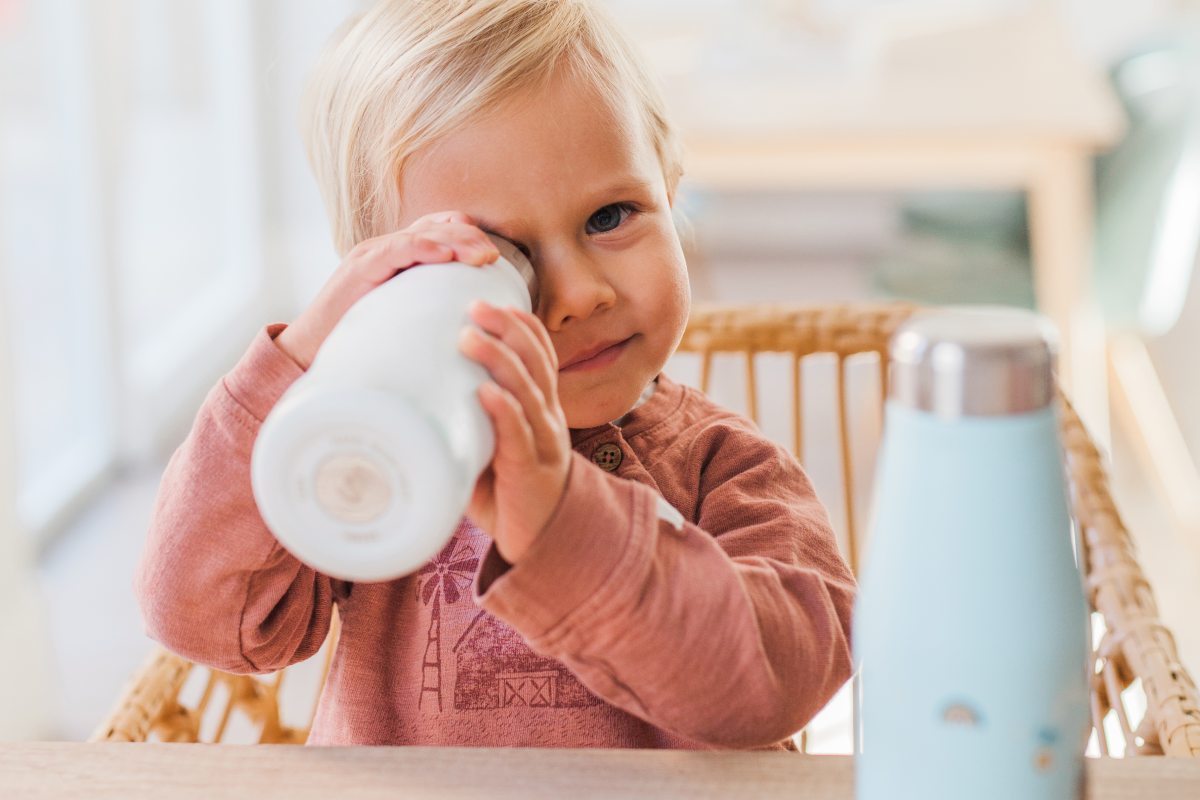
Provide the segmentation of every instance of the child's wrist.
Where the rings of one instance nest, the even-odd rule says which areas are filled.
[[[537,540],[544,534],[556,515],[566,496],[572,467],[573,460],[568,457],[566,465],[556,486],[544,495],[543,502],[539,503],[539,513],[531,514],[523,527],[512,535],[496,538],[497,550],[502,558],[510,564],[514,564],[524,557]]]
[[[301,331],[297,331],[297,326],[293,323],[283,330],[274,340],[277,347],[303,370],[307,370],[311,364],[312,357],[307,354],[302,341]]]

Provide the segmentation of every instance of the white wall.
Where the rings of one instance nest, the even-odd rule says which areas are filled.
[[[183,438],[207,390],[231,367],[264,322],[289,320],[308,302],[337,264],[321,200],[302,152],[294,120],[301,90],[316,52],[339,22],[360,5],[356,0],[26,0],[0,24],[0,191],[9,293],[6,317],[13,357],[18,511],[26,529],[45,542],[114,471],[164,459]]]
[[[280,311],[290,318],[308,304],[338,264],[321,198],[303,151],[296,123],[300,99],[309,71],[322,45],[340,23],[364,4],[362,0],[262,0],[259,17],[259,51],[263,84],[262,105],[266,235],[268,252],[281,277]]]

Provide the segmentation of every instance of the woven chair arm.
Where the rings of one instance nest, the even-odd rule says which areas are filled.
[[[1097,699],[1110,709],[1120,704],[1119,691],[1140,676],[1147,701],[1146,719],[1138,731],[1127,731],[1127,738],[1140,737],[1148,740],[1151,726],[1165,755],[1200,757],[1200,696],[1191,677],[1180,662],[1174,639],[1160,619],[1149,582],[1136,559],[1134,544],[1115,507],[1099,453],[1070,403],[1060,395],[1060,428],[1070,488],[1072,509],[1077,522],[1087,577],[1085,586],[1091,605],[1103,615],[1107,631],[1095,657],[1111,663],[1102,665],[1112,688],[1106,688],[1098,675],[1094,675],[1100,697],[1094,697],[1096,725],[1108,709],[1095,704]]]
[[[128,681],[107,719],[98,727],[89,740],[93,742],[144,742],[151,732],[170,722],[173,734],[163,737],[173,741],[195,741],[198,733],[196,720],[189,719],[187,711],[178,705],[177,697],[192,667],[192,663],[156,645],[141,666]]]

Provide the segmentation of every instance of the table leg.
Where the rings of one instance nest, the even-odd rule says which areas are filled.
[[[1028,189],[1029,228],[1035,292],[1038,308],[1056,323],[1060,333],[1059,378],[1094,440],[1103,447],[1110,449],[1110,433],[1104,323],[1092,290],[1092,252],[1094,213],[1094,189],[1091,155],[1086,150],[1065,146],[1047,149]]]

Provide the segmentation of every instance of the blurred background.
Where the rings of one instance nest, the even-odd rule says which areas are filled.
[[[1094,436],[1110,451],[1116,496],[1186,664],[1200,669],[1200,523],[1200,289],[1191,279],[1200,231],[1198,4],[1179,0],[607,0],[658,72],[692,152],[678,203],[696,302],[828,302],[904,298],[926,303],[989,302],[1042,308],[1066,329],[1073,381]],[[161,472],[206,394],[265,323],[290,320],[305,306],[337,264],[321,202],[294,125],[299,97],[316,52],[358,0],[0,0],[0,738],[87,738],[152,644],[143,636],[130,582]],[[805,461],[837,524],[838,459],[832,424],[806,437]],[[809,737],[816,750],[849,752],[849,730],[834,720]],[[717,363],[715,394],[737,408],[737,365]],[[694,381],[694,366],[681,359],[668,368],[683,381]],[[763,430],[786,441],[767,407]]]

